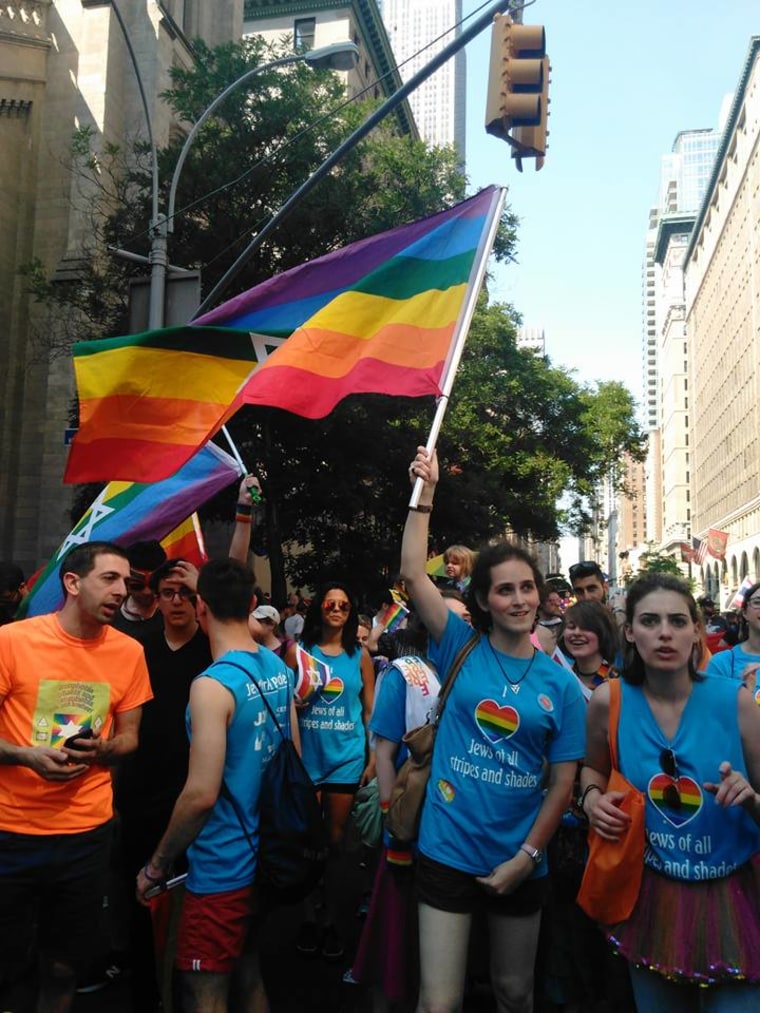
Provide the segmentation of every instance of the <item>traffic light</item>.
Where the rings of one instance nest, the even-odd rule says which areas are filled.
[[[549,63],[546,56],[545,33],[543,26],[517,24],[507,15],[496,14],[492,30],[486,115],[486,131],[507,141],[512,147],[521,170],[521,157],[537,157],[537,168],[541,167],[546,149],[548,106]]]

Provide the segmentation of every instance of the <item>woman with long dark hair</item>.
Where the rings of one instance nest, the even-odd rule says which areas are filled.
[[[697,674],[692,654],[698,635],[698,608],[686,584],[669,574],[653,573],[636,580],[628,590],[624,634],[627,641],[618,732],[618,761],[621,772],[645,797],[646,845],[643,878],[636,906],[627,922],[605,928],[609,939],[628,961],[639,1011],[747,1011],[760,1009],[760,713],[744,685],[727,679]],[[588,705],[587,756],[582,772],[583,808],[592,827],[602,837],[613,842],[627,832],[630,818],[619,809],[623,794],[606,790],[611,767],[608,730],[610,687],[607,683],[594,691]]]
[[[533,557],[519,548],[502,541],[480,551],[468,590],[470,614],[478,637],[456,677],[439,724],[420,828],[417,879],[420,927],[420,1013],[442,1013],[461,1009],[472,914],[483,911],[488,917],[492,987],[500,1013],[529,1013],[533,1007],[533,971],[542,906],[546,896],[546,864],[543,853],[570,799],[576,767],[584,752],[584,703],[574,676],[534,647],[530,640],[544,580]],[[401,568],[411,598],[430,636],[429,652],[443,683],[461,649],[473,638],[473,629],[447,608],[426,572],[429,514],[438,477],[437,460],[420,447],[409,473],[425,481],[419,505],[410,509],[403,536]]]
[[[304,765],[319,791],[328,827],[330,847],[325,882],[322,932],[318,929],[314,912],[302,926],[297,949],[306,954],[316,954],[320,949],[325,959],[339,959],[343,954],[343,945],[335,928],[336,896],[340,881],[339,871],[345,830],[356,790],[374,777],[374,758],[369,748],[367,729],[374,699],[374,674],[369,652],[357,642],[358,604],[347,586],[339,581],[332,581],[322,587],[307,609],[299,648],[329,667],[329,678],[321,692],[299,709],[299,724]],[[292,644],[287,653],[285,662],[297,672],[297,645]]]

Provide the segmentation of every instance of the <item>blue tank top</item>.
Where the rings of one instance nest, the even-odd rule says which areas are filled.
[[[302,747],[302,760],[314,784],[354,784],[359,782],[365,766],[366,742],[361,695],[363,687],[360,664],[362,654],[358,649],[352,656],[343,652],[337,656],[325,654],[317,645],[306,648],[310,654],[330,667],[331,675],[322,692],[308,705],[299,711],[299,723]]]
[[[738,724],[738,684],[724,678],[707,675],[701,682],[695,682],[675,736],[669,742],[657,723],[642,690],[621,680],[622,697],[618,744],[621,771],[645,796],[646,845],[645,865],[674,879],[693,881],[713,880],[731,874],[760,850],[760,829],[742,807],[720,807],[702,786],[705,781],[720,783],[719,764],[727,759],[735,770],[746,772]],[[673,757],[663,756],[663,750],[672,750]]]
[[[258,808],[262,774],[280,740],[280,736],[256,687],[239,665],[251,673],[262,690],[285,734],[289,735],[289,710],[293,692],[293,674],[274,653],[260,646],[257,652],[229,651],[197,677],[215,679],[232,694],[235,704],[233,716],[228,728],[223,778],[236,803],[254,847],[258,844],[259,813]],[[205,894],[238,889],[253,883],[256,865],[254,853],[230,801],[220,794],[206,823],[188,850],[189,870],[187,886],[194,893]],[[188,706],[187,727],[192,744],[192,730]]]

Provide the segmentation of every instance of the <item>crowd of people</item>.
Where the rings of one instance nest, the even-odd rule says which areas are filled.
[[[267,912],[257,885],[260,785],[282,734],[292,738],[321,801],[328,845],[323,878],[301,903],[296,948],[304,956],[343,964],[346,983],[368,997],[374,1011],[449,1013],[462,1009],[469,981],[485,976],[498,1011],[745,1011],[760,1009],[760,607],[760,581],[743,598],[739,642],[707,643],[709,624],[683,580],[660,572],[641,575],[613,609],[599,564],[584,561],[570,568],[573,604],[548,584],[531,555],[510,542],[448,548],[441,582],[428,575],[429,525],[438,478],[436,458],[420,447],[408,471],[423,492],[409,511],[399,555],[405,606],[398,608],[398,589],[363,610],[344,576],[277,606],[262,595],[247,564],[253,479],[241,482],[231,554],[196,568],[184,559],[166,559],[158,543],[77,545],[60,562],[64,604],[58,613],[12,622],[25,587],[18,567],[2,563],[4,613],[0,642],[0,1010],[66,1013],[106,943],[128,953],[132,1009],[138,1013],[268,1009],[258,954]],[[617,924],[597,924],[575,902],[588,858],[589,828],[612,849],[632,831],[623,793],[607,786],[614,767],[641,793],[645,807],[642,879],[630,916]],[[430,719],[437,725],[417,839],[395,838],[386,823],[407,734]],[[358,949],[348,949],[338,924],[347,848],[360,789],[365,810],[362,837],[373,882]],[[621,705],[613,740],[610,733],[611,692]]]

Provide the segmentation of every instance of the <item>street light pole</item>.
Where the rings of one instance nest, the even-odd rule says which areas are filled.
[[[280,209],[261,229],[205,298],[194,316],[194,320],[210,309],[248,261],[252,253],[260,247],[265,239],[289,214],[293,208],[340,160],[350,150],[424,81],[482,31],[492,23],[494,15],[510,9],[510,0],[499,0],[476,19],[469,28],[442,50],[391,96],[327,158],[287,200]]]
[[[182,168],[190,148],[202,126],[229,94],[255,76],[271,69],[299,62],[304,62],[314,67],[347,70],[356,65],[359,55],[358,47],[350,41],[342,41],[300,54],[294,54],[271,61],[248,70],[224,89],[201,114],[193,126],[185,141],[173,173],[166,216],[158,212],[158,182],[155,146],[151,146],[154,163],[153,218],[151,225],[151,248],[150,253],[151,273],[149,313],[149,330],[157,329],[164,325],[165,286],[168,260],[167,253],[167,233],[173,233],[174,225],[176,192]]]
[[[167,232],[173,232],[174,206],[178,179],[189,149],[200,127],[230,93],[253,76],[275,67],[304,61],[313,67],[347,71],[358,63],[359,51],[355,44],[346,40],[300,54],[293,54],[250,69],[231,84],[206,108],[192,128],[181,151],[172,179],[167,216],[159,211],[159,178],[157,152],[152,127],[151,114],[137,60],[124,19],[115,0],[110,0],[110,4],[119,25],[133,68],[145,116],[151,155],[151,216],[149,230],[151,241],[149,260],[151,270],[148,325],[151,330],[163,327],[165,312],[165,289],[168,263],[167,248]]]

